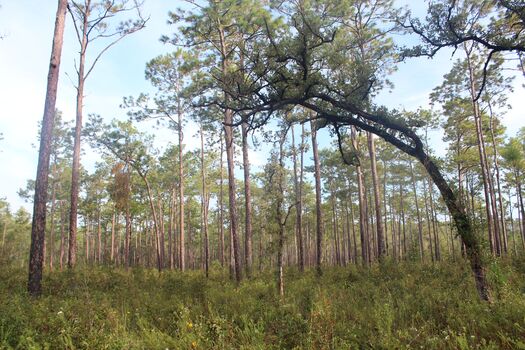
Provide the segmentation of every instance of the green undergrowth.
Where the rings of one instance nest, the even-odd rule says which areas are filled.
[[[493,262],[488,269],[495,301],[491,304],[480,302],[477,297],[472,278],[465,262],[443,262],[436,265],[412,263],[393,264],[388,262],[366,269],[358,267],[326,268],[320,280],[311,271],[301,274],[291,268],[285,275],[285,300],[278,299],[272,273],[261,274],[236,286],[223,271],[213,271],[208,280],[199,272],[166,271],[161,274],[154,270],[134,269],[128,271],[108,268],[80,268],[76,271],[53,272],[45,274],[43,295],[38,299],[32,300],[25,291],[26,271],[18,268],[0,267],[0,349],[351,349],[373,348],[378,349],[506,349],[525,348],[525,261]]]

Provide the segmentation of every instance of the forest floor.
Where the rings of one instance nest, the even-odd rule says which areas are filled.
[[[338,349],[361,348],[398,349],[476,349],[525,348],[525,260],[492,262],[488,268],[495,301],[491,304],[479,302],[468,266],[465,261],[420,264],[413,262],[397,264],[387,262],[368,269],[352,266],[344,268],[327,268],[319,280],[311,270],[302,275],[290,268],[285,275],[285,299],[281,302],[275,291],[274,274],[268,273],[243,281],[239,287],[229,280],[227,272],[216,267],[207,280],[201,272],[164,272],[142,269],[80,268],[74,272],[54,272],[45,274],[43,296],[35,301],[28,297],[25,289],[26,271],[20,268],[0,267],[0,349],[294,349]]]

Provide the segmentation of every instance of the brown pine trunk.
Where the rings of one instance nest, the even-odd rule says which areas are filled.
[[[367,214],[364,179],[360,165],[356,165],[356,170],[358,186],[359,219],[360,234],[361,250],[362,262],[364,266],[367,266],[369,262],[368,234],[367,229]],[[352,127],[351,136],[354,149],[358,152],[359,146],[357,140],[356,132],[354,127]]]
[[[179,98],[178,105],[178,125],[179,161],[179,228],[179,267],[181,271],[184,271],[186,267],[185,260],[186,249],[185,248],[185,234],[184,217],[185,213],[184,206],[184,178],[183,143],[182,116],[182,108],[181,103]]]
[[[418,201],[417,188],[414,171],[411,159],[409,162],[411,174],[412,185],[414,194],[414,198],[415,204],[418,223],[418,229],[419,249],[420,257],[423,262],[424,258],[424,248],[422,226],[422,222]]]
[[[52,272],[53,269],[54,258],[55,224],[55,220],[56,194],[56,182],[54,181],[52,188],[52,195],[50,215],[51,217],[49,237],[49,267]],[[53,169],[56,174],[56,166],[54,163]]]
[[[219,198],[219,246],[220,244],[219,251],[219,255],[221,267],[224,267],[225,259],[225,249],[224,226],[224,206],[223,201],[224,203],[223,178],[223,154],[224,142],[221,134],[220,141],[220,175]]]
[[[302,233],[302,192],[303,170],[303,153],[304,123],[302,127],[302,131],[303,130],[300,149],[301,149],[300,158],[300,171],[298,179],[297,158],[297,149],[295,143],[295,135],[293,125],[291,128],[292,145],[293,169],[293,175],[295,195],[296,209],[296,226],[295,224],[298,259],[299,270],[302,272],[304,271],[304,249]]]
[[[477,289],[480,299],[487,301],[491,299],[487,281],[485,268],[482,259],[481,248],[471,223],[463,208],[458,202],[454,193],[442,175],[439,169],[436,165],[422,149],[417,149],[414,155],[423,165],[439,190],[448,209],[454,220],[456,228],[464,243],[467,257],[468,257],[475,280]]]
[[[437,227],[437,220],[434,202],[433,193],[432,183],[430,177],[428,179],[428,185],[430,204],[430,211],[432,222],[434,245],[435,257],[438,262],[441,258],[441,252],[439,240],[439,235]]]
[[[245,204],[245,268],[247,277],[251,277],[252,262],[253,258],[252,247],[252,212],[251,199],[250,176],[250,166],[248,150],[248,124],[244,121],[242,124],[242,148],[243,162],[244,182]]]
[[[284,281],[283,262],[284,234],[286,222],[288,215],[283,213],[284,195],[284,147],[283,147],[286,137],[287,129],[281,136],[279,144],[279,166],[277,182],[278,193],[275,194],[277,198],[276,211],[279,229],[278,251],[277,260],[277,284],[279,295],[282,301],[284,298]]]
[[[467,49],[465,45],[469,75],[471,100],[476,128],[477,141],[484,192],[485,200],[485,205],[488,228],[488,234],[490,249],[492,254],[499,255],[495,239],[499,233],[498,225],[494,225],[493,218],[493,204],[491,200],[490,175],[488,169],[486,152],[485,151],[485,145],[482,128],[481,116],[478,103],[475,99],[477,90],[475,85],[473,68],[471,64],[471,52]]]
[[[490,126],[491,138],[493,150],[493,160],[496,178],[496,182],[498,195],[498,199],[500,223],[501,227],[500,231],[502,238],[500,241],[502,244],[503,252],[507,253],[508,249],[507,234],[507,230],[505,218],[505,211],[503,203],[501,187],[500,174],[500,170],[498,160],[498,151],[496,145],[494,130],[494,117],[491,105],[489,101],[490,119]]]
[[[60,246],[60,257],[59,259],[60,269],[62,272],[64,263],[65,251],[66,247],[65,246],[66,242],[65,227],[65,220],[64,201],[60,201],[59,206],[60,204],[60,233],[61,237]]]
[[[41,131],[39,153],[35,186],[35,192],[33,208],[33,214],[29,263],[28,284],[27,288],[30,295],[38,297],[41,293],[41,285],[43,265],[46,221],[47,190],[52,136],[53,138],[53,131],[59,71],[63,41],[63,37],[67,4],[67,0],[59,0],[57,9],[50,62],[48,74],[46,96]]]
[[[385,253],[384,234],[382,219],[382,213],[380,199],[381,195],[380,190],[377,170],[376,151],[375,147],[374,136],[371,132],[367,132],[368,146],[371,165],[372,178],[373,182],[374,198],[376,221],[377,243],[377,256],[380,260]]]
[[[169,265],[170,269],[174,269],[174,252],[173,245],[175,221],[176,203],[175,205],[176,197],[176,189],[174,185],[171,191],[170,206],[169,216],[168,237],[168,245]]]
[[[76,122],[74,134],[73,160],[72,167],[71,188],[70,197],[69,240],[69,246],[68,267],[73,268],[76,263],[76,251],[77,221],[79,189],[80,166],[81,136],[83,113],[83,96],[85,80],[85,68],[86,50],[88,42],[87,34],[88,26],[88,20],[90,8],[90,1],[88,0],[86,4],[85,12],[83,15],[81,46],[79,55],[78,78],[76,106]]]
[[[206,175],[204,153],[204,137],[203,135],[202,122],[200,126],[200,130],[201,152],[200,151],[201,159],[201,168],[202,186],[201,209],[202,221],[202,225],[204,236],[204,264],[205,274],[208,278],[209,270],[209,253],[208,230],[208,203],[209,203],[206,185]]]
[[[124,263],[126,270],[130,265],[130,253],[131,231],[131,225],[130,202],[130,187],[131,175],[128,168],[126,176],[127,177],[126,182],[126,194],[125,217],[125,232],[124,255]],[[126,169],[130,166],[126,165]]]
[[[316,270],[319,277],[322,273],[322,269],[321,267],[322,261],[322,251],[323,229],[321,203],[321,189],[320,166],[317,142],[317,132],[316,127],[314,122],[312,120],[311,124],[311,129],[312,147],[314,163],[315,190],[316,194],[316,227],[317,231],[316,248]]]
[[[98,207],[97,220],[97,260],[100,265],[102,261],[102,241],[101,222],[101,218],[100,203],[98,203],[99,209]]]

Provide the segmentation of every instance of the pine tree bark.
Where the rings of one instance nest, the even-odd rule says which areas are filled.
[[[201,158],[201,174],[202,186],[201,205],[202,225],[204,236],[204,264],[205,274],[207,278],[209,274],[209,252],[208,229],[208,198],[206,182],[206,174],[204,152],[204,138],[202,124],[201,122],[200,128],[200,132],[201,150],[200,154]]]
[[[318,150],[317,139],[317,132],[315,123],[312,120],[311,124],[311,136],[314,165],[315,190],[316,194],[316,250],[316,269],[318,277],[322,274],[322,251],[323,229],[323,219],[321,205],[321,183],[320,166]]]
[[[59,72],[63,42],[63,37],[67,4],[67,0],[59,0],[57,9],[50,62],[48,74],[46,95],[40,140],[39,154],[35,186],[35,194],[34,198],[29,265],[28,284],[27,288],[30,295],[38,297],[41,293],[41,285],[43,265],[46,221],[46,214],[48,179],[51,148],[51,143],[52,139]]]
[[[300,172],[298,177],[297,154],[297,150],[295,142],[295,137],[294,128],[292,125],[291,130],[292,143],[293,171],[293,175],[295,195],[296,209],[296,221],[295,225],[298,257],[297,257],[299,269],[302,273],[304,270],[304,247],[302,233],[302,192],[303,170],[303,148],[302,143],[300,147],[301,151],[300,156]],[[304,139],[304,125],[302,126],[303,130],[302,137]],[[301,143],[305,141],[302,138]]]
[[[360,234],[361,252],[362,262],[364,266],[367,266],[369,262],[369,256],[367,224],[366,200],[365,193],[365,188],[362,170],[360,165],[356,165],[356,170],[358,186],[359,219]],[[357,151],[359,150],[359,145],[358,145],[356,132],[354,127],[352,127],[351,134],[352,141],[354,149]]]
[[[417,188],[414,171],[411,159],[409,162],[412,184],[414,195],[415,204],[418,223],[418,229],[419,249],[420,257],[423,262],[424,259],[424,250],[422,226],[422,221],[418,201]]]
[[[220,137],[220,174],[219,197],[219,246],[220,244],[219,251],[220,255],[219,255],[221,267],[224,267],[225,259],[225,249],[224,226],[224,196],[223,185],[224,181],[223,170],[223,163],[224,141],[222,135]]]
[[[368,147],[371,165],[371,169],[373,185],[374,198],[376,221],[377,243],[377,256],[379,261],[385,253],[384,234],[382,218],[381,199],[380,201],[381,196],[378,175],[377,170],[376,151],[374,137],[373,133],[367,132]]]
[[[182,108],[180,98],[177,103],[178,103],[178,142],[179,148],[178,152],[179,178],[179,267],[181,271],[184,271],[186,267],[185,260],[186,251],[185,246],[185,232],[184,217],[185,213],[184,206],[184,171],[183,148],[183,141],[182,118]]]
[[[88,42],[87,34],[88,28],[88,19],[91,7],[90,0],[87,0],[85,10],[83,14],[83,20],[81,38],[81,45],[79,54],[78,79],[76,103],[76,121],[74,135],[73,157],[71,183],[70,199],[69,232],[69,244],[68,267],[73,268],[76,263],[76,259],[77,247],[76,243],[79,189],[81,140],[81,136],[83,113],[83,97],[85,81],[85,70],[86,50]]]
[[[469,73],[470,93],[476,129],[478,152],[479,152],[480,164],[485,200],[485,206],[488,228],[488,234],[490,249],[492,254],[499,255],[496,239],[499,231],[498,225],[494,225],[493,208],[494,204],[491,199],[492,193],[490,183],[490,175],[488,169],[487,158],[485,149],[485,145],[482,127],[481,114],[479,110],[479,105],[475,98],[477,94],[476,91],[474,72],[471,62],[471,53],[465,45],[465,48]]]
[[[234,162],[233,121],[233,110],[226,108],[224,111],[224,127],[226,151],[227,158],[228,178],[229,208],[231,239],[232,246],[231,248],[233,255],[233,265],[236,282],[240,283],[242,276],[240,257],[240,252],[238,234],[238,217],[236,199],[236,190],[234,170]],[[222,70],[223,73],[227,73],[229,67],[228,54],[228,50],[226,46],[226,41],[224,29],[219,21],[218,26],[218,30],[220,42],[220,47]],[[228,103],[228,97],[225,92],[225,102]]]
[[[250,174],[250,167],[248,147],[248,126],[247,122],[243,122],[241,126],[242,128],[242,147],[243,163],[244,183],[245,205],[245,269],[247,278],[251,277],[251,271],[253,262],[252,241],[252,210],[251,197]]]

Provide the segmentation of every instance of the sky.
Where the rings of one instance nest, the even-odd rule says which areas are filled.
[[[0,173],[0,198],[6,198],[14,211],[21,205],[30,210],[32,206],[18,197],[17,190],[24,187],[27,180],[35,177],[38,148],[34,147],[37,141],[38,123],[42,117],[57,0],[0,0],[0,66],[0,130],[4,139],[0,141],[0,163],[3,169]],[[86,82],[84,115],[99,114],[107,120],[114,118],[126,119],[126,112],[119,107],[124,96],[136,96],[142,92],[153,91],[144,77],[145,63],[160,54],[172,51],[173,46],[159,42],[159,36],[172,33],[174,29],[167,24],[168,12],[181,5],[181,1],[171,0],[146,0],[143,13],[150,18],[145,29],[125,38],[102,57]],[[395,86],[391,92],[385,91],[379,95],[378,102],[392,108],[403,108],[411,110],[421,107],[428,107],[428,96],[432,89],[441,83],[443,75],[449,71],[454,59],[450,52],[444,51],[431,60],[424,58],[412,59],[398,66],[398,70],[390,77]],[[78,53],[78,46],[69,16],[66,25],[57,101],[57,108],[63,112],[64,119],[73,121],[75,114],[76,91],[72,80],[75,76],[74,63]],[[507,133],[512,136],[519,128],[525,126],[525,104],[523,84],[523,77],[518,76],[514,83],[514,93],[509,95],[509,102],[514,108],[503,117],[503,123],[507,128]],[[187,149],[197,148],[200,142],[191,136],[197,133],[196,126],[190,123],[185,131]],[[263,150],[252,150],[250,159],[255,168],[262,166],[268,154]],[[175,141],[175,137],[170,131],[155,130],[157,145]],[[440,132],[435,132],[431,146],[441,156],[445,147],[440,141]],[[89,170],[97,159],[97,155],[89,151],[81,161]],[[321,148],[330,144],[330,136],[324,130],[319,136]],[[422,13],[421,1],[403,1],[412,5],[416,3],[415,13]],[[88,62],[94,57],[88,55]]]

